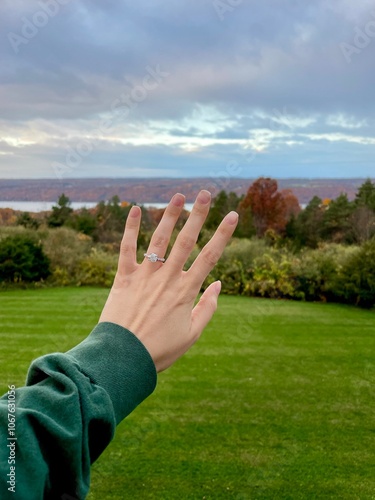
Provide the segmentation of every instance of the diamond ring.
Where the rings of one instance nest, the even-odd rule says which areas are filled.
[[[159,258],[156,253],[146,254],[145,252],[144,257],[146,257],[151,262],[155,262],[159,261],[161,262],[165,262],[165,259],[163,258]]]

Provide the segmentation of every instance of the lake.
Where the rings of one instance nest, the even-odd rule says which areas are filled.
[[[16,210],[27,212],[39,212],[51,210],[52,206],[56,206],[56,202],[46,202],[24,201],[0,201],[0,208],[10,208]],[[98,202],[71,202],[71,206],[74,210],[79,209],[84,207],[88,208],[92,208],[96,206]],[[147,208],[151,207],[160,208],[165,208],[167,204],[165,203],[157,203],[151,202],[141,204]],[[193,204],[191,203],[185,203],[185,210],[191,211]]]

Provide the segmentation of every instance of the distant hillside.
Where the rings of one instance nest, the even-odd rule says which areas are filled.
[[[214,195],[221,190],[233,191],[240,195],[245,193],[254,179],[222,178],[151,179],[106,179],[101,178],[97,179],[39,179],[35,180],[25,179],[10,180],[6,179],[0,180],[0,201],[56,201],[61,193],[65,193],[72,201],[97,202],[110,199],[113,195],[118,195],[122,201],[133,201],[138,203],[155,202],[167,202],[175,192],[179,191],[186,195],[186,201],[192,203],[199,189],[208,189]],[[316,195],[322,198],[335,198],[345,191],[351,200],[364,179],[282,179],[278,181],[280,189],[292,189],[302,205],[306,204]]]

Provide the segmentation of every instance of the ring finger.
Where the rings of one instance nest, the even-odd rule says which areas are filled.
[[[166,252],[168,247],[173,230],[183,208],[185,200],[185,196],[177,192],[172,198],[165,211],[161,220],[152,237],[147,250],[147,255],[154,253],[159,258],[164,258]]]

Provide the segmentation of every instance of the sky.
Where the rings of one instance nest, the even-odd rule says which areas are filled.
[[[266,0],[137,0],[1,0],[0,8],[0,178],[170,177],[239,177],[312,178],[375,177],[375,0]]]

